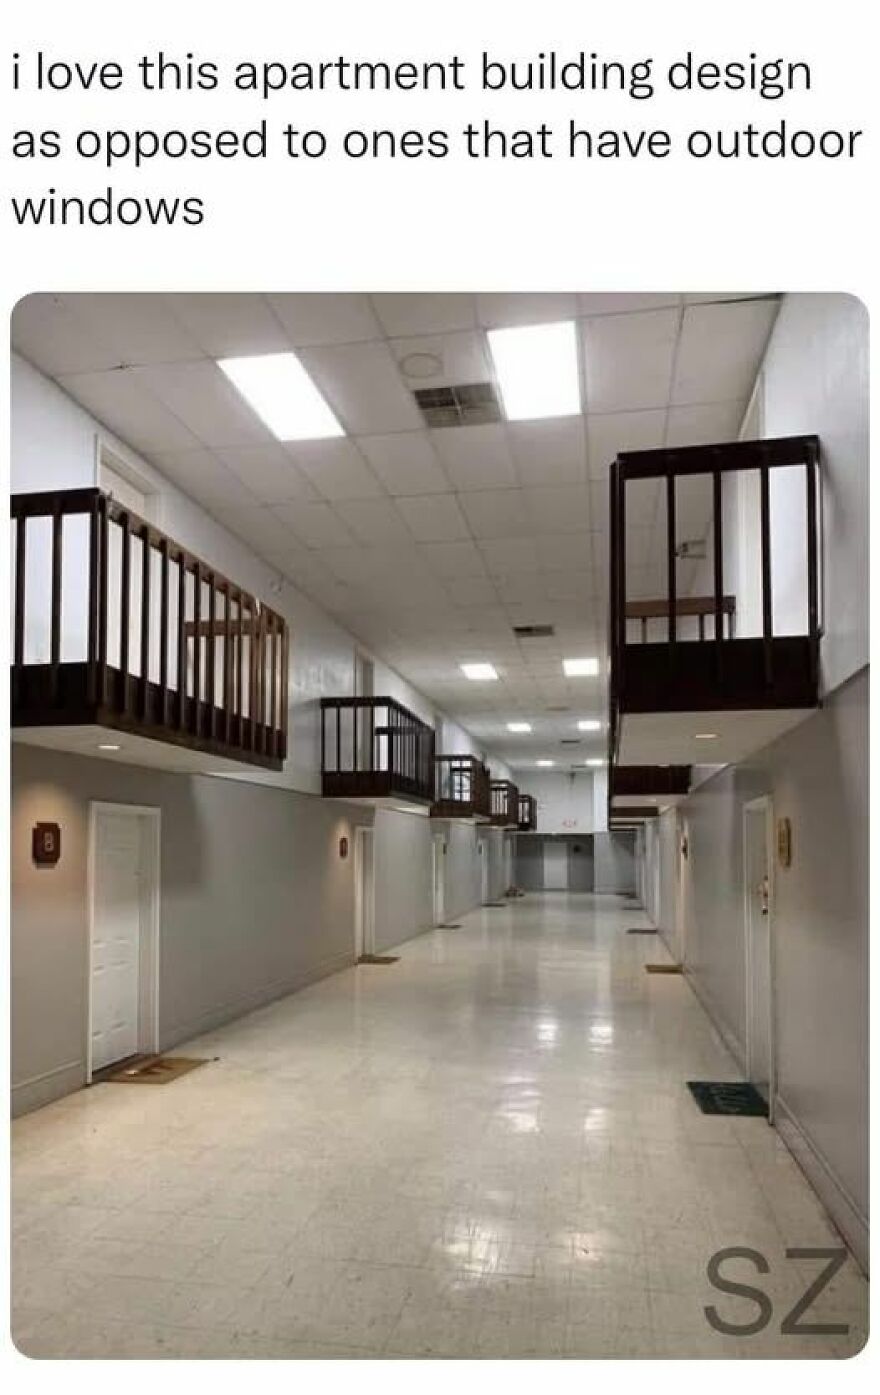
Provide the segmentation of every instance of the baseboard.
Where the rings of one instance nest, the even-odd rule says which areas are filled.
[[[781,1096],[777,1094],[775,1100],[775,1126],[833,1222],[846,1241],[860,1267],[867,1276],[869,1270],[869,1223],[836,1174],[833,1168]]]
[[[162,1028],[160,1036],[161,1050],[165,1051],[185,1041],[195,1038],[238,1019],[271,1003],[300,991],[312,984],[354,965],[354,948],[331,957],[289,978],[278,980],[205,1011],[189,1021]]]
[[[744,1045],[722,1019],[711,996],[701,984],[693,970],[685,963],[683,967],[684,976],[724,1044],[733,1056],[741,1072],[745,1075],[746,1050]]]
[[[84,1059],[63,1064],[37,1076],[11,1084],[11,1113],[14,1118],[49,1104],[83,1087],[85,1083],[86,1065]]]

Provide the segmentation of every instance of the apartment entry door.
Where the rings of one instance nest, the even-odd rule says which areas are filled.
[[[433,922],[435,926],[442,926],[445,921],[445,867],[446,841],[443,835],[435,835],[432,840],[433,905]]]
[[[746,1002],[746,1032],[747,1076],[768,1101],[772,1119],[774,1062],[772,909],[772,807],[768,797],[747,802],[743,809]]]
[[[159,810],[131,806],[94,803],[91,807],[90,834],[90,953],[88,1048],[88,1076],[128,1057],[158,1050],[158,889]]]
[[[360,826],[355,829],[355,959],[375,953],[375,897],[373,829]]]

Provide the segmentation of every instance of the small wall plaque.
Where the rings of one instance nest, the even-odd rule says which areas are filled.
[[[339,855],[342,860],[347,858],[349,850],[349,841],[347,837],[344,836],[339,839]]]
[[[784,817],[777,820],[777,855],[780,866],[787,868],[791,866],[792,856],[792,836],[790,818]]]
[[[35,864],[43,866],[53,866],[59,861],[61,853],[61,831],[59,823],[37,822],[32,831],[32,856]]]

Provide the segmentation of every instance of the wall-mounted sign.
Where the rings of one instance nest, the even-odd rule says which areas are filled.
[[[61,831],[58,823],[40,822],[35,824],[32,833],[32,856],[35,864],[45,866],[55,865],[59,861],[61,853]]]
[[[339,855],[342,860],[346,859],[349,851],[349,841],[346,836],[342,836],[339,841]]]
[[[789,818],[784,817],[777,820],[777,855],[780,866],[786,868],[790,867],[792,859],[792,842],[791,823]]]

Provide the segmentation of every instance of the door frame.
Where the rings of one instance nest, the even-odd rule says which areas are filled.
[[[774,1119],[776,1088],[776,998],[774,912],[775,889],[774,885],[773,804],[771,795],[763,795],[743,803],[742,810],[743,863],[742,867],[746,1014],[745,1029],[746,1076],[751,1080],[753,1071],[753,1014],[754,1010],[752,973],[754,952],[749,875],[749,851],[748,823],[750,815],[760,812],[764,814],[768,887],[767,947],[768,1019],[768,1118],[772,1125]]]
[[[136,816],[141,820],[142,848],[147,885],[145,905],[142,900],[140,929],[138,987],[138,1049],[145,1054],[159,1053],[159,991],[161,900],[161,808],[154,806],[145,806],[120,802],[90,801],[88,820],[87,875],[87,920],[88,938],[86,996],[86,1084],[91,1083],[93,1074],[92,1027],[92,983],[95,916],[97,824],[99,814],[118,814]]]
[[[432,837],[432,917],[435,928],[443,926],[446,920],[445,893],[445,872],[446,840],[445,835],[436,832]]]
[[[354,943],[355,963],[363,954],[375,953],[375,891],[374,828],[364,825],[357,825],[354,830],[355,837],[354,842]],[[370,885],[370,924],[372,928],[372,944],[368,946],[366,942],[366,925],[363,892],[364,871],[368,854],[372,861],[372,875]]]

